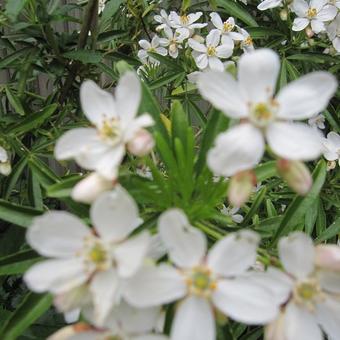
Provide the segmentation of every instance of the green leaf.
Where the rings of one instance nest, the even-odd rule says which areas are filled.
[[[265,27],[247,27],[246,29],[252,38],[255,39],[269,38],[273,36],[283,36],[285,35],[281,32],[277,30],[272,29]]]
[[[47,106],[46,106],[43,110],[33,114],[31,114],[26,117],[20,122],[15,125],[11,128],[9,129],[8,133],[14,134],[18,135],[23,134],[36,128],[43,124],[56,110],[59,106],[56,104],[52,104]]]
[[[326,176],[327,170],[325,161],[320,160],[314,170],[313,175],[313,185],[309,193],[305,197],[301,196],[296,196],[288,207],[272,241],[272,245],[276,244],[279,238],[280,237],[287,234],[287,233],[292,227],[297,225],[301,219],[312,205],[318,198],[320,192],[324,183]]]
[[[6,201],[0,198],[0,220],[15,224],[22,227],[27,227],[31,225],[33,218],[42,214],[43,211],[26,206],[24,206]]]
[[[50,197],[60,198],[65,197],[70,197],[72,191],[74,187],[83,177],[79,176],[74,176],[65,179],[61,179],[61,181],[57,183],[51,185],[47,187],[47,196]]]
[[[0,258],[0,275],[15,275],[22,274],[32,265],[37,262],[40,258],[34,251],[30,250],[25,250]]]
[[[174,100],[172,104],[171,109],[171,132],[172,130],[171,136],[174,144],[174,142],[175,138],[179,138],[183,146],[186,147],[187,137],[188,122],[187,121],[186,115],[181,104],[178,100]]]
[[[8,100],[11,105],[15,111],[17,113],[21,115],[25,115],[26,113],[22,105],[20,100],[16,94],[7,86],[6,85],[5,89],[7,97]]]
[[[328,240],[336,236],[340,233],[340,217],[339,217],[328,227],[319,235],[318,236],[315,241],[316,243],[320,243]]]
[[[25,296],[23,301],[15,311],[5,323],[0,334],[2,340],[14,340],[18,338],[23,332],[26,329],[38,319],[42,315],[49,309],[52,303],[52,297],[47,294],[43,295],[30,293]]]
[[[223,10],[222,11],[227,13],[227,14],[237,18],[244,22],[246,24],[250,26],[259,26],[251,14],[249,14],[247,10],[241,5],[238,3],[231,0],[216,0],[217,5],[223,8]]]
[[[247,226],[251,220],[252,218],[257,212],[265,197],[267,191],[266,187],[264,187],[260,189],[256,196],[254,201],[253,202],[249,211],[246,215],[242,223],[242,226]]]
[[[70,59],[82,62],[82,63],[87,64],[91,63],[96,64],[101,62],[102,58],[103,57],[101,53],[97,51],[87,50],[78,50],[74,51],[70,51],[63,54],[64,57]]]
[[[261,182],[265,180],[278,175],[276,164],[276,161],[269,161],[265,163],[259,165],[254,169],[257,181],[257,182]]]
[[[15,20],[21,11],[24,7],[28,0],[7,0],[5,10],[5,14],[13,21]]]

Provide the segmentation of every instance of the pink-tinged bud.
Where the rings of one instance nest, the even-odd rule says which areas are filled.
[[[64,327],[60,329],[56,332],[48,337],[47,340],[67,340],[74,336],[78,335],[77,334],[93,330],[93,328],[89,325],[85,323],[81,322],[76,324]]]
[[[306,195],[310,190],[312,186],[313,182],[312,177],[309,170],[306,165],[302,162],[293,160],[279,159],[277,162],[277,168],[279,173],[282,177],[287,183],[297,194],[302,195]]]
[[[334,245],[318,245],[316,248],[316,255],[315,259],[316,263],[317,266],[322,268],[331,270],[340,271],[340,246]]]
[[[73,189],[71,195],[72,199],[78,202],[86,203],[87,204],[91,204],[100,194],[113,188],[115,184],[115,181],[109,180],[101,176],[95,172],[93,172],[88,176],[84,179],[77,183]]]
[[[228,199],[231,205],[235,207],[239,207],[243,205],[248,199],[251,194],[253,189],[256,184],[256,178],[255,173],[251,170],[246,170],[236,174],[231,178],[228,190]]]
[[[148,131],[144,129],[140,129],[130,141],[128,142],[127,147],[128,151],[132,154],[136,156],[143,156],[149,153],[153,148],[155,144],[154,140],[152,136]]]
[[[305,30],[306,35],[308,38],[312,38],[314,35],[314,34],[313,30],[309,27],[308,26]]]
[[[280,14],[279,14],[282,21],[287,21],[288,15],[288,13],[286,9],[282,9],[280,12]]]

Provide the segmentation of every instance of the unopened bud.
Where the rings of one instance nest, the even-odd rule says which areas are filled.
[[[93,172],[88,176],[84,179],[77,183],[73,189],[71,195],[72,199],[78,202],[86,203],[87,204],[91,204],[101,193],[109,190],[113,188],[115,184],[113,180],[108,180],[95,172]]]
[[[278,172],[287,183],[297,194],[302,195],[306,195],[310,190],[312,186],[313,182],[309,169],[307,167],[303,162],[294,160],[278,159],[277,164]]]
[[[11,172],[12,170],[11,165],[9,161],[5,162],[0,162],[0,174],[5,175],[3,176],[8,176]]]
[[[235,207],[239,207],[243,205],[248,199],[251,194],[253,189],[256,184],[256,178],[255,173],[251,170],[246,170],[236,174],[231,178],[228,190],[228,199],[231,205]]]
[[[196,34],[192,36],[192,40],[193,39],[200,43],[204,43],[205,39],[201,36],[197,34]]]
[[[313,30],[309,27],[308,26],[305,30],[305,32],[308,38],[312,38],[314,35],[314,34]]]
[[[288,15],[288,13],[286,9],[282,9],[280,12],[280,17],[282,21],[287,21]]]
[[[60,329],[59,330],[48,337],[47,340],[66,340],[70,339],[74,336],[77,337],[77,334],[88,331],[93,330],[92,327],[82,322],[76,324],[64,327]]]
[[[149,153],[153,148],[155,144],[154,140],[152,136],[148,131],[144,129],[140,129],[135,135],[128,143],[127,147],[129,152],[136,156],[143,156]]]
[[[334,245],[318,245],[316,248],[316,254],[315,258],[316,264],[317,266],[322,268],[331,270],[340,271],[340,246]]]

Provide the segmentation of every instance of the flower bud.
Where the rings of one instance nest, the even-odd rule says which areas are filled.
[[[255,173],[251,170],[245,170],[247,171],[242,171],[236,174],[231,178],[228,190],[228,199],[231,205],[235,207],[239,207],[243,205],[248,199],[252,192],[253,188],[256,184],[256,178]]]
[[[311,175],[308,168],[304,163],[300,161],[282,159],[278,159],[277,164],[278,172],[287,183],[297,194],[301,195],[305,195],[309,192],[311,188],[313,183]]]
[[[8,176],[11,172],[12,171],[10,162],[8,161],[6,162],[0,162],[0,174],[5,175],[3,176]]]
[[[282,21],[287,21],[288,15],[288,13],[286,9],[282,9],[280,12],[280,14],[279,14]]]
[[[317,266],[322,268],[331,270],[340,271],[340,247],[336,245],[318,245],[316,248],[316,254],[315,258],[316,264]]]
[[[314,34],[313,30],[309,27],[308,26],[305,30],[305,32],[308,38],[312,38],[314,35]]]
[[[77,337],[77,334],[88,331],[92,330],[92,327],[82,322],[75,324],[64,327],[60,329],[59,330],[48,337],[47,340],[67,340],[75,336]]]
[[[108,180],[95,172],[94,172],[76,184],[72,191],[71,195],[72,199],[78,202],[86,203],[87,204],[91,204],[102,192],[107,191],[113,188],[115,184],[113,180]]]
[[[154,140],[152,136],[148,131],[144,129],[140,129],[131,140],[127,143],[127,148],[129,152],[136,156],[143,156],[147,154],[153,149],[154,145]]]

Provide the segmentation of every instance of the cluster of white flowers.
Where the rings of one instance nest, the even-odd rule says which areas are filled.
[[[271,267],[262,272],[256,265],[257,254],[260,238],[254,231],[246,230],[230,234],[221,239],[207,252],[207,240],[204,234],[190,223],[186,215],[179,209],[168,209],[158,219],[158,231],[160,240],[167,253],[169,261],[156,264],[153,249],[152,236],[146,231],[134,232],[142,222],[135,202],[123,188],[118,186],[113,191],[101,194],[91,207],[92,230],[76,217],[68,213],[53,211],[35,219],[27,234],[28,243],[38,252],[49,259],[33,266],[25,275],[25,283],[35,292],[51,292],[57,309],[77,320],[80,312],[90,324],[86,327],[69,327],[56,333],[50,339],[106,339],[111,336],[126,340],[159,340],[168,338],[163,335],[162,308],[171,303],[177,303],[170,336],[171,340],[212,340],[216,339],[215,320],[217,311],[241,323],[252,325],[266,325],[266,340],[322,339],[320,327],[333,339],[339,339],[340,294],[340,248],[336,246],[321,246],[314,248],[312,240],[302,232],[295,232],[279,241],[279,254],[284,270]]]
[[[170,57],[175,58],[179,57],[179,50],[190,47],[192,50],[192,55],[199,70],[201,71],[210,69],[223,71],[226,65],[220,60],[231,58],[236,42],[245,53],[254,49],[253,42],[248,32],[236,24],[234,18],[230,17],[224,22],[219,14],[214,12],[210,14],[211,22],[214,28],[209,31],[205,38],[201,35],[195,32],[196,29],[201,29],[209,25],[206,23],[197,23],[203,13],[201,12],[192,13],[187,15],[179,15],[173,11],[168,15],[163,9],[160,14],[153,17],[158,24],[155,31],[163,33],[163,37],[155,35],[150,42],[144,39],[139,41],[140,49],[137,55],[143,64],[158,64],[159,62],[149,54],[150,52],[159,54],[163,56],[169,54]]]
[[[340,16],[339,12],[340,6],[340,1],[336,0],[294,0],[287,6],[296,16],[293,22],[292,31],[301,31],[305,29],[308,36],[310,37],[316,34],[326,32],[336,51],[340,53]],[[283,5],[283,0],[264,0],[258,5],[258,9],[265,10],[281,6]]]

